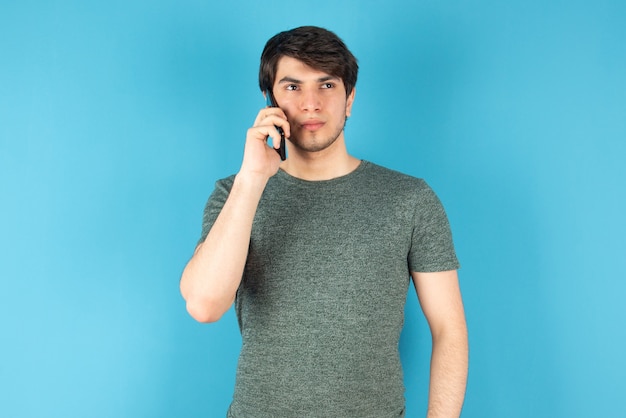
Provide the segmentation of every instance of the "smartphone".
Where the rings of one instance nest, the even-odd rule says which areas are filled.
[[[279,133],[281,137],[280,142],[280,147],[276,150],[279,154],[282,161],[286,160],[286,143],[284,131],[281,127],[275,125],[275,126]],[[266,90],[266,105],[272,107],[278,107],[276,103],[270,90]]]

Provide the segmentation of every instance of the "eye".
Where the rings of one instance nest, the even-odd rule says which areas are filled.
[[[287,91],[294,91],[298,89],[298,86],[294,84],[290,84],[285,87]]]
[[[330,89],[334,87],[334,83],[328,82],[324,83],[321,86],[322,89]]]

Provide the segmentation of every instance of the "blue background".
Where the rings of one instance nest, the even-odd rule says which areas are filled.
[[[215,180],[238,170],[245,131],[264,102],[257,86],[258,59],[265,41],[276,32],[304,24],[322,25],[338,33],[358,57],[361,68],[354,111],[345,134],[352,154],[428,180],[447,208],[463,267],[460,271],[471,341],[471,363],[464,417],[626,417],[626,310],[625,306],[626,212],[626,3],[622,1],[344,1],[293,2],[281,1],[25,1],[3,1],[0,7],[0,352],[0,417],[220,417],[230,402],[240,339],[232,310],[219,324],[200,325],[187,316],[177,283],[199,235],[202,208]],[[430,337],[413,292],[409,293],[401,350],[406,372],[408,417],[425,416]]]

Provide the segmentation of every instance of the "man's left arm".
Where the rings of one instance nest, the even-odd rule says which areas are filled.
[[[417,272],[411,272],[421,307],[428,322],[432,336],[432,349],[428,411],[427,418],[459,417],[465,396],[468,368],[468,344],[467,329],[462,299],[456,270],[429,273]]]

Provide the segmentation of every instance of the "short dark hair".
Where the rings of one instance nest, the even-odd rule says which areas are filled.
[[[259,72],[259,86],[262,91],[272,91],[276,75],[278,61],[285,56],[294,58],[315,69],[342,79],[347,95],[351,93],[356,84],[358,72],[358,65],[357,60],[344,43],[335,33],[319,27],[311,26],[304,26],[279,33],[268,40],[262,53]]]

